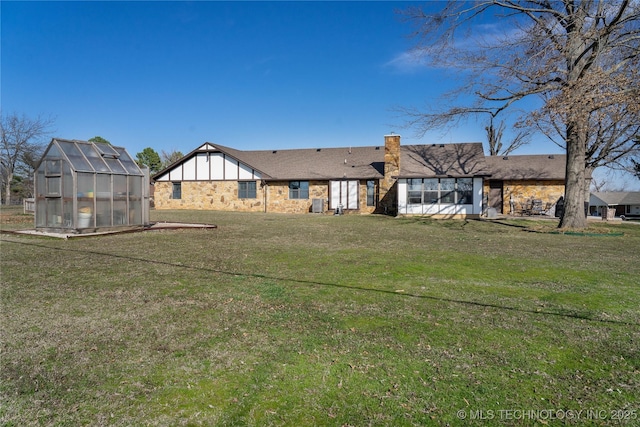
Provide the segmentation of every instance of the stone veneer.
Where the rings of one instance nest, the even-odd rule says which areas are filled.
[[[156,209],[193,209],[202,210],[206,209],[215,210],[254,211],[264,211],[264,192],[258,182],[255,199],[238,199],[238,181],[182,181],[181,190],[182,199],[172,199],[172,182],[155,182],[154,200]]]
[[[332,213],[328,210],[329,186],[329,181],[309,181],[309,199],[289,199],[289,181],[269,182],[262,186],[257,182],[256,199],[238,199],[238,181],[182,181],[181,199],[172,199],[172,182],[155,182],[154,199],[156,209],[184,209],[259,212],[294,213],[311,213],[312,199],[323,199],[325,212]],[[356,212],[361,213],[372,213],[376,207],[366,206],[366,181],[360,181],[359,189],[360,207]]]
[[[400,148],[400,135],[391,134],[393,135],[385,135],[384,176],[380,182],[379,189],[380,205],[382,212],[395,213],[397,206],[397,180],[400,170],[400,159],[401,155]]]
[[[549,203],[552,205],[556,203],[559,198],[564,195],[565,189],[564,181],[559,180],[555,181],[545,181],[527,180],[521,181],[517,180],[513,181],[505,180],[503,183],[503,208],[502,212],[506,214],[510,213],[510,198],[511,194],[517,207],[531,200],[536,199],[542,200],[544,208]],[[489,181],[484,181],[484,195],[489,194]]]

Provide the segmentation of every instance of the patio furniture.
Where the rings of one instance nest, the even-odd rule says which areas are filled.
[[[543,207],[542,200],[540,199],[535,199],[532,201],[531,210],[531,214],[536,215],[541,215],[545,212],[543,212]]]
[[[519,207],[517,211],[520,215],[521,216],[527,216],[531,214],[531,209],[530,204],[527,200],[527,202],[523,202],[519,203]]]

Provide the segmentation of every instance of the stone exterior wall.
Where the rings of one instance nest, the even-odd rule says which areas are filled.
[[[327,206],[328,192],[328,181],[309,181],[309,199],[289,199],[289,181],[283,181],[281,182],[269,182],[265,188],[267,188],[267,211],[279,213],[308,213],[312,211],[312,199],[323,199],[325,211],[329,207]]]
[[[238,199],[238,181],[182,181],[181,190],[181,199],[172,199],[172,182],[156,182],[154,194],[155,209],[185,209],[208,210],[241,211],[253,211],[257,212],[264,211],[264,188],[257,184],[255,199]]]
[[[267,212],[286,213],[311,213],[313,199],[323,199],[325,213],[334,213],[328,210],[329,188],[329,181],[309,181],[309,199],[289,199],[289,181],[269,182],[262,187],[258,181],[255,199],[238,199],[238,181],[182,181],[182,199],[172,199],[172,182],[156,182],[154,190],[155,209],[182,209]],[[360,180],[359,185],[359,210],[345,211],[345,213],[361,213],[366,214],[374,212],[376,206],[366,206],[367,194],[366,180]]]
[[[512,181],[506,180],[503,183],[503,213],[507,214],[511,213],[510,204],[510,196],[513,195],[514,203],[518,206],[534,199],[540,199],[543,203],[543,207],[550,203],[551,205],[555,204],[560,197],[564,195],[565,188],[564,181],[559,180],[553,181],[544,181],[530,180],[522,181],[516,180]],[[489,194],[489,181],[485,179],[483,191],[485,195]]]
[[[359,183],[359,209],[356,213],[366,214],[370,214],[375,212],[377,206],[367,206],[367,181],[362,179]],[[376,205],[376,195],[379,194],[379,182],[376,181],[374,188],[374,202]]]

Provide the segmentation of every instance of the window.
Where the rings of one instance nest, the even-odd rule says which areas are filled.
[[[457,196],[456,201],[457,204],[472,204],[473,196],[473,183],[472,178],[458,178],[457,181],[457,187],[456,192]]]
[[[367,188],[366,198],[367,196],[366,202],[367,206],[374,206],[376,205],[375,200],[375,181],[373,180],[368,180],[366,184]]]
[[[242,181],[238,183],[238,198],[243,199],[256,199],[256,181]]]
[[[172,185],[172,199],[181,199],[181,182],[173,182]]]
[[[433,179],[424,179],[423,204],[433,204],[438,203],[439,198],[438,189],[439,180],[437,178]]]
[[[309,181],[291,181],[289,184],[289,199],[309,199]]]
[[[421,192],[422,194],[422,179],[409,179],[407,185],[408,196],[407,198],[409,204],[418,204],[422,203]]]
[[[45,170],[46,176],[61,176],[61,161],[59,160],[46,160],[45,166]]]
[[[455,178],[444,178],[440,180],[440,204],[455,204]]]
[[[443,178],[441,179],[435,178],[429,179],[407,179],[407,200],[408,204],[471,204],[473,200],[473,182],[472,178]]]

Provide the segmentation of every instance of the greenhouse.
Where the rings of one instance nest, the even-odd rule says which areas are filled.
[[[35,226],[38,231],[74,233],[95,232],[134,227],[142,227],[149,223],[149,180],[148,169],[139,167],[124,148],[102,143],[59,139],[55,138],[51,141],[35,171]]]

